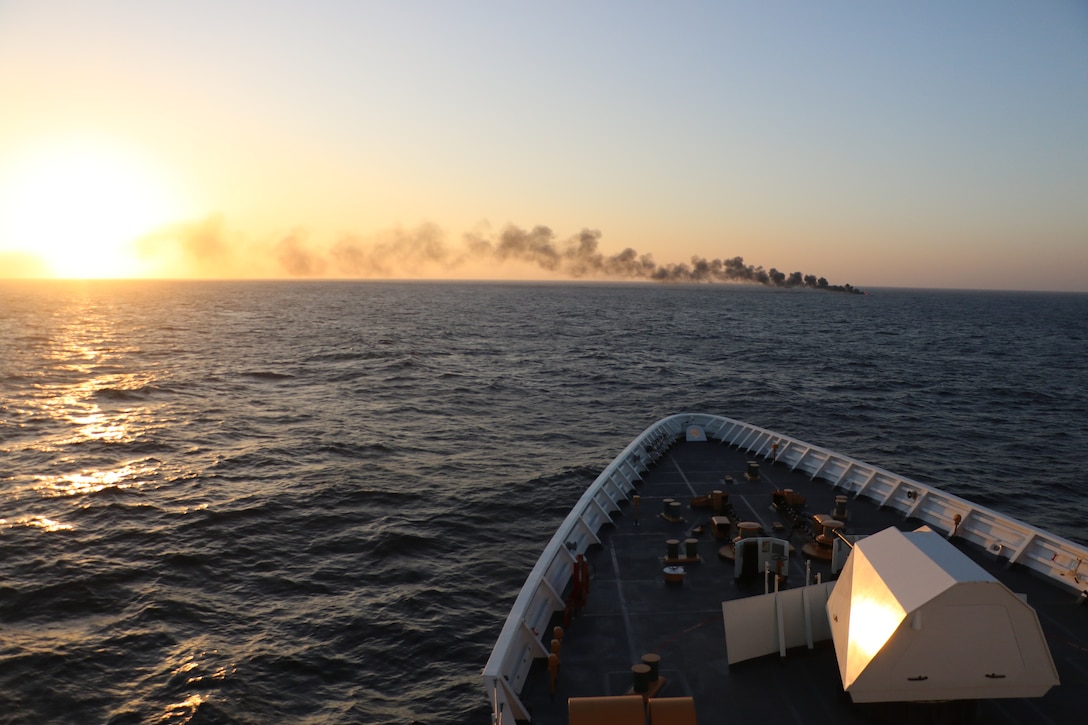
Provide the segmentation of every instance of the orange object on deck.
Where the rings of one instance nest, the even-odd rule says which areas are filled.
[[[645,709],[642,695],[620,695],[618,696],[584,697],[573,697],[568,700],[569,725],[645,725]]]
[[[693,697],[668,697],[666,698],[653,698],[649,700],[649,719],[650,725],[697,725]]]

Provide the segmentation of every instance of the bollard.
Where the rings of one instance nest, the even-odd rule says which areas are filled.
[[[659,671],[660,655],[649,653],[641,656],[642,663],[650,668],[649,675],[649,680],[651,683],[657,681],[659,678]]]
[[[641,694],[645,694],[649,689],[650,678],[649,677],[651,669],[649,665],[643,664],[636,664],[631,667],[633,682],[633,689],[635,693]]]

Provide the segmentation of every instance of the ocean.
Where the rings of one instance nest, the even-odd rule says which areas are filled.
[[[1088,544],[1088,295],[879,289],[865,295],[741,286],[555,283],[295,282],[6,282],[0,290],[0,723],[487,723],[490,711],[478,676],[521,583],[557,525],[602,467],[648,424],[672,412],[699,411],[735,417],[818,444],[971,499],[1079,542]]]

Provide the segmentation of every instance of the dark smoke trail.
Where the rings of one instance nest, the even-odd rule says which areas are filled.
[[[206,277],[239,274],[246,276],[346,277],[355,278],[428,276],[437,268],[445,273],[471,263],[500,264],[507,261],[531,264],[542,270],[576,279],[646,280],[673,283],[739,283],[788,288],[802,288],[861,293],[850,285],[830,285],[825,278],[794,272],[789,274],[746,264],[741,256],[717,260],[694,256],[689,263],[658,265],[649,254],[640,254],[630,247],[610,256],[599,251],[600,231],[587,229],[562,242],[549,227],[540,225],[527,230],[509,224],[496,236],[476,232],[464,234],[462,249],[450,249],[441,229],[428,223],[412,230],[398,229],[381,234],[369,241],[353,235],[343,237],[326,251],[315,250],[298,230],[271,245],[245,244],[226,232],[221,218],[215,216],[202,222],[174,227],[146,238],[141,246],[144,255]]]
[[[549,227],[539,225],[528,232],[512,225],[505,228],[496,242],[474,235],[466,235],[466,242],[473,256],[494,258],[499,261],[510,259],[533,263],[545,270],[562,273],[574,278],[602,278],[644,280],[678,283],[744,283],[787,288],[807,288],[855,293],[862,292],[849,285],[831,285],[825,278],[794,272],[788,275],[773,268],[765,271],[761,266],[746,265],[742,257],[708,260],[701,257],[693,257],[690,264],[657,265],[650,254],[639,255],[634,249],[627,248],[615,255],[607,256],[598,251],[600,231],[587,229],[560,245]]]
[[[313,277],[322,276],[327,266],[323,256],[314,253],[305,246],[304,240],[300,234],[296,232],[286,237],[277,244],[275,248],[277,260],[283,269],[293,276]]]
[[[369,245],[357,236],[345,236],[336,243],[329,252],[330,260],[338,273],[351,276],[372,277],[387,277],[418,270],[422,267],[437,265],[446,268],[455,268],[466,262],[466,255],[452,252],[445,245],[443,232],[435,225],[425,224],[411,231],[398,229],[384,234]]]

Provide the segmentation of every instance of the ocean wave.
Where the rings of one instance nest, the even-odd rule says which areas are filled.
[[[870,297],[865,316],[844,317],[822,296],[640,286],[307,285],[244,283],[165,286],[160,300],[89,307],[77,321],[86,330],[125,329],[124,338],[87,340],[110,358],[101,365],[0,345],[11,361],[0,381],[0,485],[8,496],[4,518],[67,526],[12,525],[0,531],[0,622],[6,643],[0,658],[1,698],[12,721],[251,723],[289,721],[408,723],[482,722],[488,715],[477,674],[532,563],[589,482],[632,437],[663,414],[705,409],[751,421],[910,476],[1082,541],[1088,505],[1083,492],[1088,384],[1082,344],[1068,342],[1088,314],[1088,297],[1062,311],[1027,295],[1006,306],[984,295],[967,313],[941,293]],[[77,437],[89,415],[115,416],[129,411],[113,443]],[[41,496],[34,484],[71,473],[106,482],[59,497]],[[24,296],[27,330],[53,319]],[[963,347],[959,331],[980,323],[1016,335],[972,334]],[[345,311],[330,324],[328,309]]]
[[[105,387],[99,388],[94,391],[94,397],[100,400],[111,402],[120,401],[118,402],[144,401],[157,394],[163,392],[162,388],[155,385],[147,384],[130,388],[110,387]]]
[[[240,373],[241,376],[259,380],[275,381],[293,379],[297,377],[295,374],[272,371],[259,371],[247,371]]]
[[[333,442],[321,444],[315,447],[314,452],[318,454],[329,454],[351,458],[364,459],[383,458],[398,450],[390,445],[382,443],[353,443]]]

